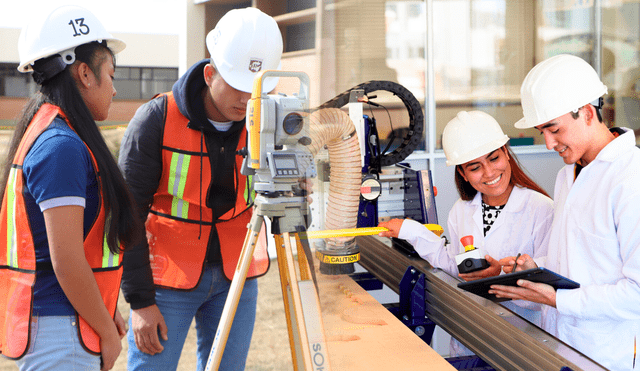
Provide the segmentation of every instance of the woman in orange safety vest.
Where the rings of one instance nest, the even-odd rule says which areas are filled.
[[[0,215],[0,354],[15,360],[20,369],[59,370],[110,370],[121,350],[121,338],[126,334],[124,320],[116,308],[122,272],[122,249],[138,241],[143,235],[143,226],[135,216],[133,202],[118,168],[95,122],[106,119],[115,90],[113,86],[115,54],[124,48],[124,43],[112,37],[90,11],[77,6],[63,6],[41,18],[36,17],[22,30],[19,41],[20,72],[32,72],[39,89],[29,101],[16,125],[0,187],[3,197]]]

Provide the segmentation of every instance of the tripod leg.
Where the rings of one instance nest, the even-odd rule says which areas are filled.
[[[274,235],[274,236],[281,286],[284,304],[285,314],[288,329],[290,346],[292,357],[292,362],[295,370],[304,369],[303,365],[299,364],[302,360],[302,352],[300,348],[300,343],[299,334],[293,329],[297,330],[298,326],[294,317],[290,314],[295,311],[293,306],[289,269],[286,256],[284,244],[284,240],[281,234]]]
[[[254,211],[247,232],[243,246],[229,291],[218,326],[208,360],[206,366],[206,371],[218,370],[231,327],[246,278],[256,245],[257,239],[264,219]]]
[[[318,369],[330,370],[320,311],[319,299],[309,271],[309,266],[299,244],[300,240],[296,237],[295,241],[298,248],[298,260],[302,259],[303,264],[298,266],[302,279],[298,281],[291,245],[291,237],[290,233],[284,233],[283,237],[279,238],[277,245],[278,251],[279,267],[287,267],[280,271],[283,293],[287,315],[287,323],[289,328],[290,344],[293,344],[292,350],[295,370],[314,370]],[[284,256],[283,263],[280,262],[280,255]]]

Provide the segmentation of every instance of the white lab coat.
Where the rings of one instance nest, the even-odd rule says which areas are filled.
[[[612,370],[631,370],[633,366],[635,340],[640,342],[640,204],[640,150],[635,145],[634,131],[627,131],[600,151],[595,160],[584,167],[574,183],[574,165],[564,167],[557,176],[555,188],[555,207],[554,222],[548,238],[549,243],[546,267],[580,283],[581,288],[572,290],[557,290],[556,308],[543,306],[543,326],[561,339],[604,366]],[[636,369],[640,368],[640,360],[636,360]]]
[[[533,190],[516,186],[512,191],[507,203],[490,229],[486,237],[484,235],[481,196],[479,192],[472,201],[457,200],[450,212],[448,219],[448,228],[451,243],[446,246],[443,238],[438,237],[416,221],[406,220],[402,225],[398,236],[412,244],[419,255],[433,266],[444,270],[454,277],[458,277],[458,271],[454,256],[465,251],[460,239],[462,236],[472,235],[474,239],[474,247],[483,249],[485,253],[496,259],[517,255],[518,253],[527,254],[536,259],[546,256],[547,250],[540,247],[552,224],[553,210],[553,200]],[[522,301],[502,302],[502,304],[538,326],[540,325],[540,305]],[[474,354],[452,338],[451,349],[451,356],[458,356]]]

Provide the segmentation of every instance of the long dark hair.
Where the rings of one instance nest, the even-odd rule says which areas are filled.
[[[549,195],[525,173],[521,166],[519,161],[511,150],[508,144],[506,144],[500,149],[504,149],[509,156],[509,161],[511,169],[511,175],[510,184],[514,186],[519,186],[531,189],[549,197]],[[472,185],[461,176],[462,167],[460,165],[456,165],[455,172],[455,184],[462,200],[469,201],[473,199],[477,194],[477,190],[471,186]]]
[[[144,227],[136,215],[135,202],[128,189],[121,173],[77,87],[69,67],[53,77],[41,83],[40,90],[34,94],[25,106],[16,124],[0,184],[0,189],[4,195],[9,173],[18,147],[32,119],[43,104],[48,103],[59,107],[68,119],[71,126],[93,153],[99,168],[99,180],[102,187],[106,217],[105,231],[107,236],[106,240],[110,251],[115,254],[120,252],[120,242],[126,247],[137,243],[143,236]],[[109,58],[115,59],[112,51],[104,44],[97,42],[93,42],[77,46],[75,51],[77,63],[85,62],[100,81],[100,73],[102,64]]]

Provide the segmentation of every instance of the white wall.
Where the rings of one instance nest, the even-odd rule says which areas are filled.
[[[114,37],[121,39],[128,45],[122,52],[117,55],[117,63],[120,66],[135,67],[162,67],[177,68],[179,59],[178,47],[179,41],[178,35],[163,35],[122,33],[115,33]]]
[[[17,46],[20,33],[20,29],[8,28],[0,28],[0,62],[9,63],[18,63],[19,61],[18,50]]]

